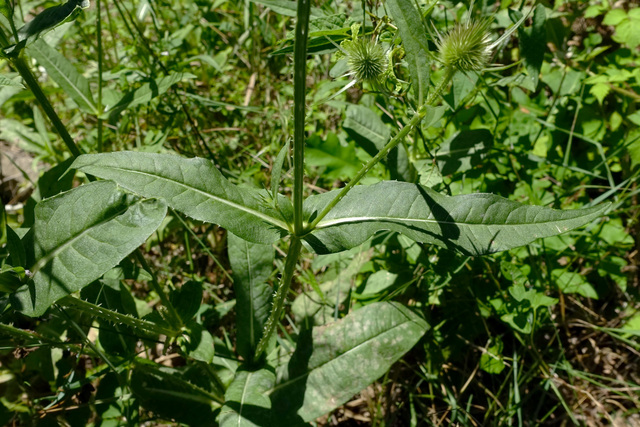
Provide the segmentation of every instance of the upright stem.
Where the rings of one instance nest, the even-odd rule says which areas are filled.
[[[428,111],[428,107],[437,101],[442,92],[447,86],[455,74],[456,70],[448,67],[442,80],[438,86],[423,105],[418,110],[409,123],[404,127],[358,172],[340,192],[318,215],[305,231],[308,232],[312,231],[317,225],[346,195],[375,165],[387,156],[389,152],[399,144],[424,118]]]
[[[310,10],[310,0],[298,0],[297,5],[297,20],[295,32],[294,61],[294,131],[293,156],[294,174],[293,195],[294,217],[294,235],[298,236],[303,232],[303,200],[304,168],[305,122],[306,76],[306,63],[307,41],[308,26]]]
[[[97,42],[98,80],[97,107],[98,116],[97,123],[97,152],[104,152],[103,141],[103,121],[101,117],[103,108],[102,101],[102,97],[103,81],[102,77],[103,67],[102,42],[101,19],[101,0],[96,0],[97,18],[96,24]]]
[[[263,335],[256,349],[255,359],[257,359],[264,353],[279,322],[290,287],[302,246],[299,236],[303,231],[303,209],[304,159],[305,128],[306,70],[307,38],[310,9],[310,0],[297,0],[297,19],[295,33],[294,60],[294,136],[293,153],[294,175],[293,195],[294,217],[294,231],[286,259],[284,273],[274,297],[273,308],[265,326]]]
[[[293,236],[286,258],[285,268],[283,276],[274,297],[273,308],[265,326],[263,335],[256,349],[255,355],[255,359],[258,359],[266,349],[278,323],[284,307],[284,303],[288,294],[299,255],[302,247],[300,238]]]

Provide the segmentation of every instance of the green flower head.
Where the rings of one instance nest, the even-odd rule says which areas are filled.
[[[490,39],[489,30],[491,23],[489,19],[474,20],[470,19],[466,22],[456,24],[453,28],[443,35],[438,32],[436,42],[439,52],[439,59],[445,67],[456,69],[463,72],[479,71],[485,68],[489,63],[493,46]]]
[[[355,77],[357,81],[374,82],[380,80],[387,70],[388,64],[388,60],[384,49],[378,44],[371,40],[360,38],[352,41],[346,41],[341,44],[342,49],[347,58],[347,63],[350,71]]]

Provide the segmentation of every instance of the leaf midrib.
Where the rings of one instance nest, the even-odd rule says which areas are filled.
[[[459,221],[445,221],[433,219],[399,217],[379,216],[359,216],[339,218],[321,221],[314,229],[319,229],[328,228],[334,226],[353,223],[370,222],[409,222],[428,223],[463,226],[469,227],[476,226],[519,226],[542,225],[549,223],[559,223],[579,219],[592,214],[593,213],[564,219],[553,219],[542,221],[533,222],[515,223],[474,223]]]
[[[109,169],[152,177],[157,179],[164,180],[206,196],[211,199],[219,202],[228,206],[242,211],[248,213],[284,230],[288,231],[287,224],[259,211],[251,209],[243,205],[227,200],[174,179],[151,173],[137,170],[114,166],[98,165],[94,167]],[[136,190],[129,188],[131,191],[136,192]],[[90,167],[94,165],[86,165],[86,167]],[[127,186],[124,183],[120,185]],[[233,185],[230,182],[229,185]]]

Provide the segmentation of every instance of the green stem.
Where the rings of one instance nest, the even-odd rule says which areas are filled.
[[[147,263],[140,250],[136,250],[135,254],[143,269],[147,271],[151,276],[152,280],[151,281],[152,288],[158,295],[163,305],[167,310],[170,324],[174,327],[180,328],[184,325],[180,317],[168,296],[157,280],[156,276]]]
[[[29,88],[58,133],[73,156],[76,157],[82,154],[71,137],[66,128],[43,92],[35,77],[32,73],[22,56],[20,56],[12,60],[12,64],[20,74],[28,88]]]
[[[289,249],[286,257],[285,270],[277,290],[274,296],[274,301],[272,310],[264,329],[263,335],[256,349],[255,359],[258,359],[266,349],[275,330],[279,322],[284,306],[285,301],[290,287],[302,246],[300,239],[294,236],[291,241]]]
[[[294,219],[294,235],[300,235],[303,230],[303,196],[304,172],[305,117],[306,79],[306,61],[308,26],[310,10],[310,0],[298,0],[296,30],[294,52],[294,130],[293,153],[294,176],[293,193]]]
[[[102,77],[103,69],[102,41],[101,20],[101,0],[96,0],[97,18],[96,24],[97,40],[97,50],[98,72],[98,82],[97,105],[98,118],[97,121],[97,150],[99,153],[104,151],[103,142],[103,121],[101,117],[103,108],[102,101],[102,97],[103,81]]]
[[[274,296],[273,308],[265,326],[262,337],[256,348],[255,359],[259,359],[266,349],[279,322],[290,287],[302,246],[301,241],[298,237],[303,231],[303,207],[305,120],[306,84],[306,64],[308,29],[310,10],[310,0],[297,0],[297,19],[295,33],[294,58],[294,130],[293,153],[294,175],[293,195],[294,217],[294,232],[286,258],[285,270],[277,291]]]
[[[318,215],[308,226],[305,231],[307,233],[313,230],[318,224],[346,195],[374,166],[387,156],[389,152],[399,144],[413,129],[417,127],[427,114],[429,106],[436,102],[455,74],[456,70],[452,68],[447,68],[445,75],[439,85],[429,97],[427,101],[421,106],[412,118],[410,122],[405,126],[360,170],[340,192]]]

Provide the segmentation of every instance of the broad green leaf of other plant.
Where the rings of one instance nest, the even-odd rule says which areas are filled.
[[[35,263],[31,268],[33,280],[19,289],[12,297],[12,304],[15,309],[29,316],[40,316],[54,303],[61,298],[84,287],[103,275],[144,242],[160,224],[166,214],[167,206],[162,200],[143,200],[123,192],[114,182],[104,181],[84,185],[41,202],[36,206],[33,233]]]
[[[165,199],[169,206],[197,220],[218,224],[240,237],[253,243],[271,244],[287,234],[288,228],[284,218],[291,213],[291,202],[282,195],[278,203],[284,215],[268,202],[268,195],[267,191],[240,187],[231,183],[220,173],[212,162],[201,158],[187,159],[172,155],[130,152],[116,152],[103,154],[83,155],[75,160],[72,167],[97,177],[113,180],[123,187],[144,197],[161,198]]]
[[[307,422],[311,421],[343,404],[355,394],[383,375],[397,360],[413,347],[429,328],[425,320],[403,305],[393,302],[381,302],[366,306],[329,325],[313,328],[312,333],[301,334],[296,350],[289,363],[287,374],[275,387],[272,396],[273,407],[278,409],[279,425],[293,425],[301,420]]]
[[[239,370],[236,374],[233,381],[226,390],[225,397],[225,404],[222,408],[220,413],[219,420],[220,427],[242,427],[265,426],[265,420],[269,419],[271,411],[271,401],[266,394],[273,386],[275,379],[275,375],[267,369],[264,369],[253,372]]]
[[[524,205],[492,194],[475,194],[455,196],[446,196],[425,187],[409,183],[386,181],[370,186],[356,186],[318,223],[316,228],[304,238],[315,251],[320,254],[337,252],[351,248],[362,243],[378,231],[387,230],[399,232],[418,242],[429,243],[461,251],[466,254],[481,255],[502,251],[525,245],[539,238],[557,235],[587,224],[601,215],[608,208],[609,204],[578,210],[556,210],[539,206]],[[310,221],[337,195],[336,191],[310,197],[305,202],[305,214]]]

